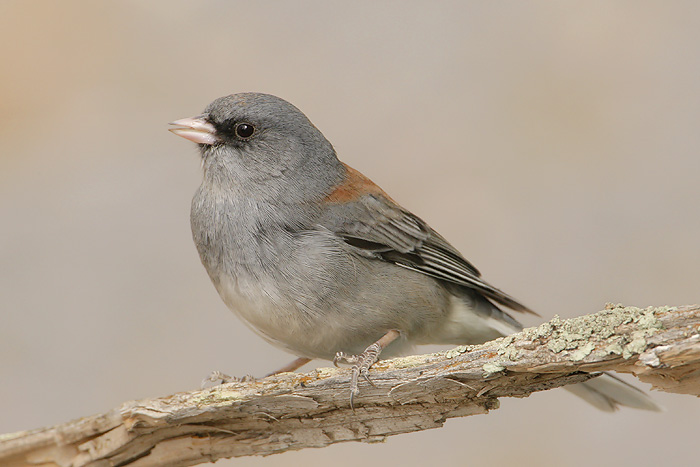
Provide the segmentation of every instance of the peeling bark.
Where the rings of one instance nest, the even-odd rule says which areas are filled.
[[[498,407],[499,397],[525,397],[534,392],[583,381],[602,371],[628,372],[664,391],[700,396],[700,306],[648,308],[642,309],[610,305],[598,313],[568,320],[554,319],[540,326],[478,346],[463,346],[446,352],[380,361],[370,371],[374,386],[362,382],[354,413],[349,406],[349,369],[320,368],[305,374],[286,373],[255,381],[235,383],[153,399],[127,402],[112,411],[51,427],[0,436],[0,464],[7,467],[32,465],[57,466],[187,466],[229,457],[271,454],[346,441],[376,442],[392,435],[441,427],[447,418],[486,413]]]

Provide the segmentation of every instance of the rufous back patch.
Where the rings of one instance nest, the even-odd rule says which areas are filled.
[[[326,198],[326,202],[339,203],[353,201],[367,194],[380,195],[389,200],[393,201],[381,188],[361,173],[344,163],[343,164],[346,169],[346,176],[342,183],[335,188]]]

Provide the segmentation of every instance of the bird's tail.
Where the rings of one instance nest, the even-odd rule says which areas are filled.
[[[609,373],[602,373],[600,376],[584,382],[570,385],[563,388],[582,399],[600,410],[608,412],[614,412],[621,406],[644,410],[655,411],[663,411],[662,407],[657,404],[654,400],[643,391],[625,382]]]

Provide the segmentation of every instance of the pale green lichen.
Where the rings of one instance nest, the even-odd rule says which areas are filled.
[[[449,350],[444,353],[445,357],[445,358],[450,359],[455,358],[469,351],[470,346],[464,345],[454,348]]]
[[[613,343],[609,345],[604,349],[605,354],[603,356],[611,354],[621,355],[623,352],[623,346],[619,343]]]
[[[555,353],[557,353],[561,352],[566,349],[566,344],[565,340],[561,339],[551,339],[548,343],[547,345],[550,350]]]
[[[663,326],[660,320],[656,317],[653,309],[649,308],[635,321],[640,329],[651,330],[662,329]]]
[[[646,348],[646,340],[643,338],[638,338],[633,340],[628,344],[624,346],[622,355],[624,359],[630,359],[633,355],[642,353]]]
[[[502,371],[505,370],[505,366],[504,366],[499,362],[488,362],[482,366],[482,368],[484,372],[484,377],[487,377],[491,375]]]
[[[630,336],[630,342],[624,346],[622,355],[624,359],[628,359],[634,355],[639,354],[645,351],[647,346],[646,337],[648,337],[654,333],[654,329],[643,329],[632,332]]]
[[[617,328],[622,325],[633,323],[637,328],[629,338],[619,338],[614,342],[609,342],[603,350],[599,350],[596,355],[622,354],[626,358],[644,351],[646,347],[646,338],[664,328],[656,313],[669,311],[674,308],[666,307],[641,309],[636,307],[625,307],[619,304],[607,304],[605,310],[595,314],[570,319],[563,321],[557,316],[548,322],[537,327],[525,329],[522,333],[526,339],[534,340],[544,337],[548,338],[547,347],[554,353],[569,351],[573,361],[579,361],[584,359],[596,350],[593,340],[604,340],[613,337]]]
[[[675,310],[671,307],[663,307],[642,309],[635,307],[626,307],[619,304],[607,304],[604,310],[595,314],[564,320],[558,316],[536,327],[524,329],[521,333],[498,339],[494,342],[498,361],[488,363],[482,366],[486,376],[503,371],[506,362],[516,361],[522,352],[521,348],[523,341],[540,341],[545,338],[549,350],[555,353],[565,352],[573,361],[581,361],[592,355],[600,359],[612,354],[621,355],[627,359],[646,350],[647,343],[646,339],[663,328],[663,323],[658,319],[657,314]],[[473,350],[476,346],[465,345],[443,352],[446,358],[451,359]],[[614,333],[620,326],[632,324],[636,329],[627,336],[618,336]]]
[[[514,336],[510,335],[498,340],[499,341],[499,345],[496,350],[499,356],[503,357],[510,361],[514,361],[518,358],[519,350],[515,346],[511,345],[514,341]]]
[[[570,357],[572,361],[581,361],[591,353],[595,348],[595,344],[592,342],[588,342],[577,349],[572,352]]]

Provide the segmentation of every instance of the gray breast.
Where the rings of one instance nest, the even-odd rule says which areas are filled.
[[[442,320],[447,311],[449,294],[438,282],[424,275],[384,262],[361,256],[333,233],[312,223],[304,228],[290,228],[277,213],[263,211],[252,202],[234,203],[209,191],[200,190],[193,200],[191,218],[193,235],[202,261],[224,302],[247,324],[268,341],[299,356],[330,359],[338,351],[358,353],[391,329],[399,329],[406,337],[388,349],[386,355],[396,354]]]

